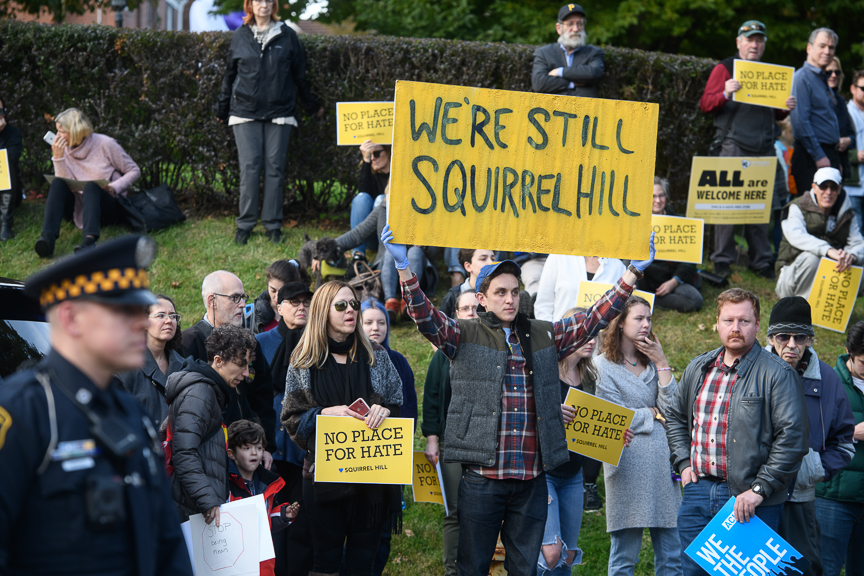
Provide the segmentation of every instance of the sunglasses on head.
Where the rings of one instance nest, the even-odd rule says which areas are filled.
[[[791,340],[798,345],[803,345],[808,343],[811,337],[807,335],[799,334],[774,334],[773,337],[780,345],[785,345]]]
[[[361,305],[359,301],[355,299],[348,301],[342,300],[336,301],[332,304],[337,312],[344,312],[347,308],[350,305],[353,310],[358,311]]]
[[[758,31],[764,31],[764,27],[758,24],[752,24],[750,25],[741,27],[741,32]]]
[[[385,150],[381,149],[383,150],[376,150],[371,153],[372,157],[376,159],[380,157],[381,154],[385,152]]]

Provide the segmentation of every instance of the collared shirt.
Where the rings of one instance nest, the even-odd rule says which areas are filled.
[[[565,53],[565,59],[568,67],[572,67],[575,54],[577,49],[569,53],[567,49],[563,44],[558,44]],[[563,68],[559,68],[557,72],[558,77],[563,77]],[[575,83],[571,81],[569,84],[568,89],[575,89]]]
[[[495,464],[491,466],[471,466],[472,470],[488,478],[529,480],[539,475],[542,468],[535,425],[536,415],[532,377],[527,373],[525,356],[517,335],[511,331],[507,336],[507,369],[502,383],[503,389]],[[559,359],[568,356],[603,329],[622,307],[632,291],[632,287],[620,281],[589,310],[590,314],[580,313],[550,324]],[[458,321],[451,319],[433,307],[419,287],[418,280],[416,276],[402,283],[402,293],[408,304],[407,310],[421,333],[450,359],[455,359],[460,343],[460,329]]]
[[[733,385],[737,378],[737,368],[743,355],[735,360],[731,366],[724,365],[725,348],[723,347],[707,372],[702,387],[695,400],[693,410],[693,421],[691,449],[691,467],[699,477],[710,476],[727,479],[727,457],[726,436],[728,424],[729,402]]]
[[[815,162],[825,157],[821,144],[837,144],[840,138],[839,125],[834,105],[834,96],[827,84],[827,79],[823,70],[807,62],[793,74],[792,94],[797,100],[796,108],[791,112],[791,121],[796,141],[801,141]]]

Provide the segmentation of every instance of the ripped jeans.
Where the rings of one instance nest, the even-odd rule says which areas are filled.
[[[584,489],[583,484],[583,473],[581,469],[576,475],[567,477],[559,477],[546,473],[546,479],[549,497],[548,502],[548,511],[542,545],[555,544],[559,539],[562,543],[561,555],[556,565],[550,568],[547,564],[541,549],[538,561],[537,576],[569,576],[572,568],[566,564],[567,553],[572,550],[576,553],[573,562],[574,566],[581,562],[582,552],[577,546],[582,521]]]

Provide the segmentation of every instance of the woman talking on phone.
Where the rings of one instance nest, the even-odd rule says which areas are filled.
[[[95,133],[92,123],[83,112],[74,107],[62,112],[55,118],[57,133],[51,146],[55,178],[49,187],[41,235],[34,246],[39,257],[46,258],[53,256],[55,243],[59,236],[62,219],[72,220],[83,233],[82,242],[74,248],[75,252],[95,245],[100,235],[100,226],[118,223],[123,220],[123,211],[116,197],[125,196],[129,188],[141,175],[139,167],[114,139],[106,135]],[[61,178],[88,182],[81,190],[74,190]],[[97,184],[98,179],[108,182],[103,187]]]
[[[281,421],[295,443],[308,451],[304,467],[303,497],[310,515],[314,548],[314,568],[310,574],[330,575],[338,573],[344,550],[347,564],[353,576],[370,576],[383,530],[399,531],[401,523],[401,491],[399,486],[366,484],[315,483],[311,472],[315,461],[316,416],[346,416],[364,420],[369,428],[378,428],[388,416],[397,416],[402,400],[401,380],[385,348],[370,341],[362,327],[361,305],[353,288],[340,280],[322,284],[313,294],[308,322],[300,342],[293,353],[288,371]]]

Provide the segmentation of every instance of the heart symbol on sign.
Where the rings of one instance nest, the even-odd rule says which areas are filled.
[[[571,439],[571,442],[575,442],[575,439]]]
[[[343,468],[339,468],[340,473],[343,472]]]
[[[433,493],[434,492],[430,491],[430,495],[433,495]]]

